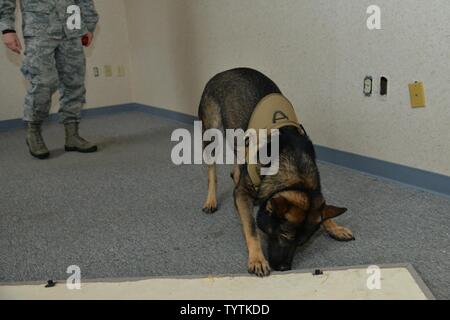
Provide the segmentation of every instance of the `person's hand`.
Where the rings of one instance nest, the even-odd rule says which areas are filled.
[[[83,36],[85,42],[83,42],[83,45],[87,47],[89,47],[91,44],[93,40],[94,36],[92,32],[88,32],[87,34]]]
[[[11,50],[16,53],[20,54],[22,50],[21,42],[20,41],[16,33],[12,32],[11,33],[7,33],[3,35],[3,41],[6,46]]]

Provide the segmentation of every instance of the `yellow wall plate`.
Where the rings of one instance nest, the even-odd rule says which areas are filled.
[[[425,93],[424,86],[423,82],[417,82],[409,84],[409,88],[411,101],[411,107],[414,108],[424,108],[426,105]]]

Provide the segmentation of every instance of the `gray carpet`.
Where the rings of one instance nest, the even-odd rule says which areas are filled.
[[[45,129],[45,137],[54,155],[47,161],[34,160],[28,155],[24,142],[24,131],[18,130],[0,133],[0,282],[65,279],[68,265],[79,265],[84,278],[100,278],[245,273],[247,253],[238,218],[232,203],[232,186],[227,165],[219,169],[219,193],[220,209],[215,215],[207,216],[201,210],[206,190],[205,168],[201,166],[173,166],[170,160],[171,147],[170,136],[173,129],[185,125],[137,112],[87,118],[82,125],[82,132],[89,138],[100,142],[100,153],[89,155],[63,153],[63,128],[57,124],[50,124]],[[336,242],[321,232],[296,254],[294,265],[298,269],[368,264],[412,263],[437,298],[450,298],[450,219],[450,199],[369,176],[347,169],[320,163],[325,196],[330,203],[349,207],[349,212],[337,220],[353,230],[358,241],[347,243]]]

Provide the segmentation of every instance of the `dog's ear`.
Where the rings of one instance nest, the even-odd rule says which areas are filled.
[[[347,208],[342,208],[330,205],[325,205],[322,211],[322,219],[323,221],[331,219],[337,217],[341,215],[347,211]]]
[[[269,200],[266,207],[266,210],[271,214],[275,213],[275,214],[281,217],[283,217],[285,213],[289,210],[290,206],[290,204],[288,200],[284,197],[280,195],[278,195]]]

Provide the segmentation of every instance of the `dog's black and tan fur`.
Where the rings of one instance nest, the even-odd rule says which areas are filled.
[[[280,128],[280,160],[279,171],[276,175],[263,177],[260,187],[256,190],[249,177],[245,165],[239,166],[235,165],[232,172],[232,178],[235,184],[234,197],[235,205],[241,220],[249,256],[248,271],[262,277],[269,275],[271,268],[281,271],[290,269],[296,247],[307,241],[321,225],[333,238],[343,241],[355,240],[351,231],[338,225],[331,219],[345,212],[346,209],[327,205],[321,193],[320,178],[313,145],[308,136],[299,132],[295,127]],[[204,129],[247,129],[253,111],[262,98],[270,94],[282,92],[274,82],[258,71],[246,68],[239,68],[220,73],[210,80],[205,89],[200,103],[199,114]],[[215,164],[208,167],[208,195],[203,211],[211,214],[217,210],[216,186],[217,182]],[[265,257],[262,249],[261,238],[256,226],[268,236],[269,263]],[[259,206],[256,222],[253,216],[253,209],[255,204]]]

